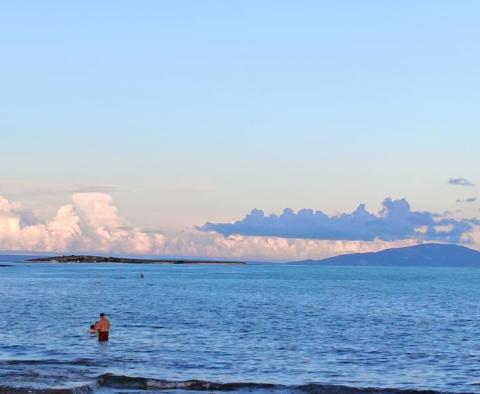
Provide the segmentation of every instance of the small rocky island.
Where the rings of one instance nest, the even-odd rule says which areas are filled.
[[[236,261],[214,260],[181,259],[150,259],[136,258],[114,257],[87,255],[62,255],[58,256],[54,256],[40,257],[24,260],[28,262],[44,262],[67,263],[112,263],[135,264],[245,264],[245,262]]]

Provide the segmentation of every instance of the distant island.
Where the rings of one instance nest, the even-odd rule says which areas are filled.
[[[480,267],[480,252],[463,246],[452,244],[445,244],[425,243],[407,247],[388,249],[376,252],[347,254],[320,260],[306,260],[293,263],[296,264],[310,264],[344,266],[428,266],[463,267]]]
[[[112,263],[135,264],[245,264],[245,262],[236,261],[214,260],[181,259],[153,259],[113,257],[86,255],[61,255],[59,256],[53,256],[32,258],[24,261],[31,262],[45,262],[68,263]]]

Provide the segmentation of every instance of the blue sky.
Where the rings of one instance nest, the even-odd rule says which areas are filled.
[[[322,210],[332,215],[353,210],[360,202],[376,212],[385,198],[406,198],[415,209],[437,212],[462,210],[456,216],[478,216],[479,202],[460,204],[456,201],[476,197],[478,189],[447,184],[448,178],[464,178],[478,184],[479,156],[480,46],[479,3],[474,1],[361,1],[240,1],[41,1],[8,2],[0,5],[0,65],[1,195],[29,206],[41,216],[51,216],[75,191],[107,191],[128,221],[147,230],[171,231],[212,222],[231,222],[240,219],[254,208],[280,213],[285,208]]]

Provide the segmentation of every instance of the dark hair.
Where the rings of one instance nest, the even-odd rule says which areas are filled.
[[[90,329],[94,329],[95,327],[94,323],[93,325],[92,323],[90,326]]]
[[[105,315],[105,313],[100,313],[100,317],[104,317]]]

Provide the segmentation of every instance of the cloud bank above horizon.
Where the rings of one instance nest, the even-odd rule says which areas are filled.
[[[89,252],[176,256],[198,256],[215,258],[283,260],[318,259],[345,253],[376,251],[391,247],[408,246],[426,240],[463,243],[475,247],[480,248],[480,227],[478,221],[463,221],[446,218],[432,213],[412,211],[407,201],[386,199],[382,210],[378,215],[369,213],[362,204],[353,213],[331,216],[310,210],[302,210],[297,213],[286,209],[282,215],[265,216],[262,211],[255,210],[240,222],[220,225],[208,224],[199,229],[188,229],[168,237],[160,232],[148,232],[131,225],[120,215],[109,194],[94,192],[90,193],[74,193],[71,197],[71,202],[60,207],[51,220],[41,220],[19,203],[10,201],[0,196],[0,250],[6,252]],[[311,234],[322,235],[323,239],[315,239]]]
[[[71,203],[60,207],[52,220],[44,222],[37,219],[33,213],[22,208],[21,204],[10,201],[0,196],[0,250],[7,251],[38,251],[42,252],[55,251],[95,251],[104,252],[115,251],[125,253],[142,253],[153,250],[164,243],[164,236],[160,234],[148,234],[135,227],[131,227],[118,213],[109,194],[98,193],[73,193]]]
[[[423,241],[452,242],[457,243],[462,242],[464,235],[471,231],[474,223],[467,220],[457,220],[426,211],[413,211],[407,200],[386,198],[382,203],[382,209],[377,213],[368,212],[364,204],[360,204],[353,212],[330,216],[320,211],[314,211],[310,209],[302,209],[296,212],[286,207],[281,215],[272,214],[267,217],[262,210],[254,209],[244,218],[233,223],[207,223],[199,228],[204,231],[214,231],[225,236],[236,235],[261,236],[310,239],[372,241],[376,239],[387,241],[397,241],[409,239],[417,239]]]

